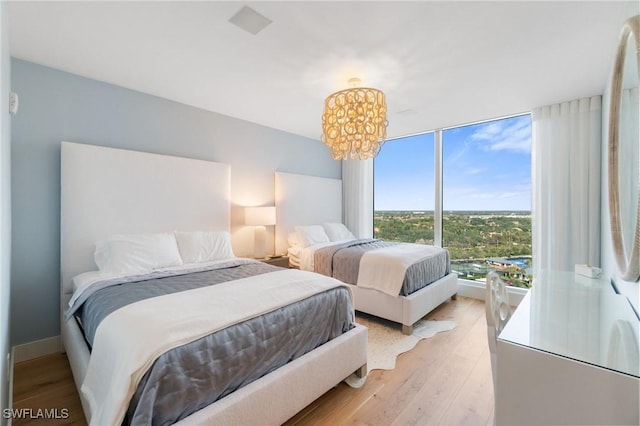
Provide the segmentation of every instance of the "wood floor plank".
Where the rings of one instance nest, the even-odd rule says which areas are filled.
[[[395,424],[450,424],[442,421],[446,416],[456,398],[474,369],[480,358],[485,347],[488,347],[486,337],[479,339],[482,335],[486,336],[486,325],[480,328],[477,324],[484,324],[484,316],[477,316],[474,325],[459,333],[464,336],[461,340],[450,339],[438,348],[441,352],[437,357],[439,366],[428,379],[414,397],[404,408],[394,421]],[[469,345],[469,341],[476,344]]]
[[[14,385],[13,408],[19,410],[32,410],[21,412],[27,414],[27,418],[14,418],[13,425],[20,426],[49,424],[56,425],[72,425],[76,426],[87,425],[72,375],[68,361],[65,354],[54,354],[17,364],[14,368]],[[59,417],[64,417],[63,409],[67,410],[68,418],[50,418],[46,419],[38,418],[39,410],[48,410]]]
[[[438,419],[442,418],[451,404],[465,380],[465,376],[473,369],[473,363],[467,358],[452,354],[447,361],[440,364],[429,376],[421,388],[416,391],[413,396],[393,420],[392,424],[405,425],[438,424]]]
[[[456,301],[448,301],[430,313],[426,319],[456,321],[457,327],[453,330],[436,334],[431,338],[420,341],[414,349],[398,357],[395,369],[391,371],[377,370],[370,372],[366,383],[359,389],[354,389],[342,383],[327,392],[287,422],[287,426],[320,425],[436,425],[491,425],[493,421],[493,389],[484,315],[484,302],[459,296]],[[14,372],[14,408],[69,408],[70,418],[52,421],[16,419],[13,424],[18,426],[51,424],[58,425],[86,425],[85,419],[66,356],[62,354],[56,354],[15,365]]]
[[[460,330],[454,330],[437,334],[433,338],[420,341],[412,351],[400,355],[397,360],[396,367],[391,373],[384,386],[363,408],[354,418],[367,424],[390,424],[403,408],[419,390],[438,367],[434,356],[427,356],[427,354],[433,355],[434,349],[437,353],[441,348],[434,344],[434,339],[440,340],[445,339],[449,341],[455,338],[456,333],[460,335]]]
[[[67,377],[69,368],[67,359],[63,356],[47,356],[46,359],[40,358],[16,364],[13,374],[21,380],[14,380],[14,390],[13,395],[14,401],[19,401],[27,395],[39,389],[44,389],[51,385],[59,382]]]
[[[297,422],[292,423],[295,417],[284,424],[291,426],[292,424],[303,425],[309,424],[320,425],[328,425],[343,424],[347,423],[354,413],[358,412],[384,385],[381,375],[377,375],[373,380],[368,380],[366,384],[360,389],[353,389],[343,383],[338,386],[338,390],[331,390],[325,395],[330,394],[309,416],[301,417]],[[301,412],[302,414],[308,410],[306,409]]]
[[[432,338],[423,341],[412,351],[399,357],[397,368],[393,371],[394,376],[389,380],[384,388],[369,405],[365,405],[355,419],[368,424],[435,424],[443,411],[455,395],[455,387],[451,388],[457,377],[470,371],[471,366],[465,369],[460,365],[463,360],[450,360],[455,348],[463,342],[475,323],[482,319],[483,307],[478,308],[476,304],[470,303],[467,309],[459,309],[455,318],[449,316],[444,308],[427,317],[431,319],[455,319],[458,323],[458,327],[450,332],[440,333]],[[428,407],[438,405],[438,410],[424,410],[425,405]],[[448,393],[444,391],[448,388],[453,389]],[[455,369],[450,367],[455,364]]]
[[[437,423],[442,424],[465,425],[476,425],[485,424],[488,419],[493,419],[493,383],[486,378],[491,376],[491,371],[489,350],[488,345],[479,358],[472,372],[461,388],[453,402],[447,410],[442,418]]]

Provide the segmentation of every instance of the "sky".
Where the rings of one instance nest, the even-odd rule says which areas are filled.
[[[529,114],[520,116],[443,130],[443,210],[485,211],[500,210],[531,210],[531,119]],[[434,132],[387,141],[374,161],[374,210],[405,210],[412,211],[433,210],[435,205],[434,190]]]

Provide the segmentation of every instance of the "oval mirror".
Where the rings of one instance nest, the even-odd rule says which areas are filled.
[[[637,281],[640,275],[640,127],[638,83],[640,79],[640,14],[626,21],[621,31],[616,52],[611,84],[611,90],[608,141],[608,177],[610,222],[613,248],[620,278],[629,281]]]

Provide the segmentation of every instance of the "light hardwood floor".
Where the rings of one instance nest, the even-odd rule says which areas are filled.
[[[366,425],[491,425],[493,421],[493,389],[483,301],[459,297],[456,301],[448,301],[428,315],[427,319],[454,320],[458,324],[454,330],[440,333],[429,339],[422,340],[413,350],[398,357],[396,368],[391,371],[375,370],[371,372],[365,385],[359,389],[353,389],[342,383],[332,389],[288,421],[285,425],[330,425],[343,424]],[[68,408],[70,418],[56,422],[46,421],[46,424],[86,424],[65,354],[55,354],[15,365],[14,375],[14,408]],[[14,425],[45,424],[42,420],[14,420]]]

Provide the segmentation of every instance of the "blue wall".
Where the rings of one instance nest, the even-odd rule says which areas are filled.
[[[59,335],[60,237],[60,141],[68,141],[209,160],[231,164],[232,231],[236,253],[242,255],[252,251],[247,242],[253,234],[244,235],[238,206],[247,205],[274,205],[274,170],[337,178],[341,176],[340,162],[331,159],[327,148],[318,141],[112,85],[12,58],[12,88],[20,97],[20,110],[12,122],[12,224],[11,339],[14,345]]]
[[[5,360],[10,350],[10,273],[11,251],[11,161],[10,155],[11,120],[8,110],[8,101],[10,89],[10,79],[9,32],[6,1],[1,1],[0,6],[0,97],[1,101],[0,106],[0,239],[0,426],[8,423],[1,414],[3,410],[8,407],[9,389],[7,378],[9,374]]]

